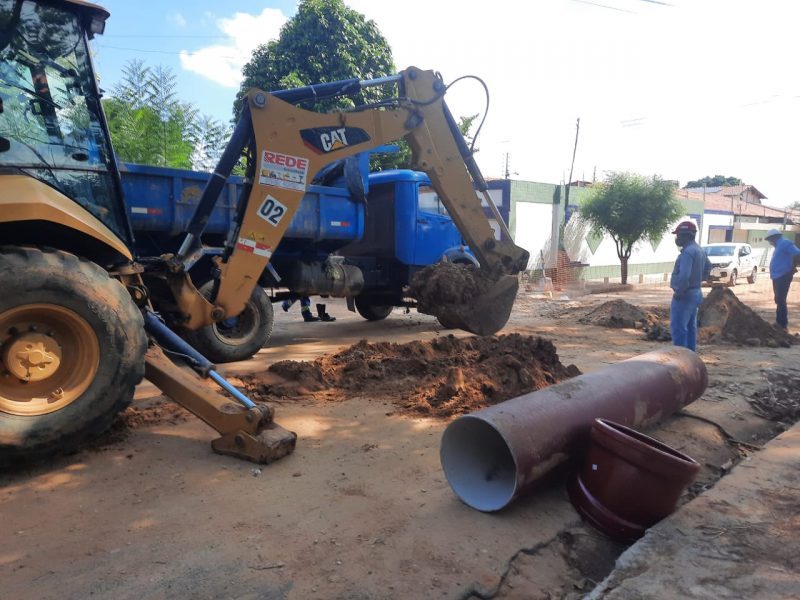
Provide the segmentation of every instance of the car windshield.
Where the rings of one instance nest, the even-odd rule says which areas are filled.
[[[0,0],[0,167],[12,167],[37,178],[80,204],[123,239],[127,239],[125,216],[112,179],[110,148],[103,125],[89,58],[87,40],[75,14],[52,5],[24,0]]]
[[[733,256],[734,252],[734,246],[709,246],[704,249],[708,257],[720,257]]]

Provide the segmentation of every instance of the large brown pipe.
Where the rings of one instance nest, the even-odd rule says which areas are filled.
[[[542,477],[574,456],[579,459],[588,442],[592,424],[596,418],[604,418],[629,427],[647,428],[702,396],[708,382],[706,366],[695,352],[679,347],[670,347],[638,356],[458,418],[447,427],[442,438],[440,456],[445,475],[453,490],[465,504],[482,511],[494,511],[502,509]]]

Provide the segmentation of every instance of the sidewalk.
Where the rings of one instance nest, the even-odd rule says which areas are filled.
[[[587,597],[591,600],[676,599],[784,599],[800,597],[800,422],[767,444],[764,449],[738,465],[712,488],[648,531],[645,537],[622,554],[617,561],[614,571]]]

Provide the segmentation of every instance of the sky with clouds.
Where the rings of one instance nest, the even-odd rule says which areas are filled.
[[[774,0],[542,0],[523,2],[516,0],[404,0],[344,0],[347,5],[374,20],[391,45],[398,69],[411,65],[440,71],[447,82],[467,73],[483,78],[490,89],[490,110],[479,142],[478,161],[486,176],[502,176],[507,160],[513,178],[556,183],[568,178],[577,122],[580,117],[580,131],[573,179],[591,179],[611,170],[631,171],[685,181],[715,174],[734,175],[759,188],[775,206],[800,201],[795,171],[800,154],[800,79],[796,76],[800,45],[792,3]],[[108,0],[102,4],[112,12],[105,35],[95,39],[96,60],[103,88],[112,89],[126,60],[134,58],[171,67],[178,76],[180,96],[219,119],[228,120],[241,69],[257,45],[277,37],[281,25],[296,12],[295,0],[228,0],[225,4],[208,0],[175,0],[171,2]],[[481,85],[468,80],[455,85],[448,94],[448,102],[457,116],[484,112],[485,98]]]

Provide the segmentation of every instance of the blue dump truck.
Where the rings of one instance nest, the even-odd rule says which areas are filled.
[[[477,264],[424,173],[399,169],[369,174],[369,155],[365,153],[329,166],[315,178],[262,277],[246,309],[239,317],[184,334],[189,342],[216,363],[247,359],[267,342],[273,326],[272,302],[304,296],[345,297],[351,310],[372,321],[386,318],[394,307],[413,306],[403,295],[403,289],[417,271],[446,257],[452,262]],[[183,170],[128,164],[122,165],[122,183],[140,256],[154,256],[176,251],[210,174]],[[232,176],[226,185],[203,234],[204,253],[189,271],[197,288],[212,285],[213,256],[219,254],[232,235],[243,180]],[[156,307],[164,314],[170,307]]]

